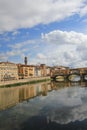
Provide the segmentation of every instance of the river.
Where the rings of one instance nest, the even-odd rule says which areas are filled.
[[[87,130],[87,82],[52,82],[48,81],[50,82],[45,82],[34,84],[20,86],[14,87],[4,87],[0,88],[0,130]]]

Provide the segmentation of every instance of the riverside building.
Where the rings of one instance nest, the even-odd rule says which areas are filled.
[[[34,72],[35,74],[35,66],[33,65],[29,65],[21,64],[17,64],[18,68],[18,73],[19,79],[30,78],[30,77],[34,77],[35,76]]]
[[[13,80],[17,80],[18,78],[18,69],[16,64],[9,62],[0,62],[0,81],[4,81]]]

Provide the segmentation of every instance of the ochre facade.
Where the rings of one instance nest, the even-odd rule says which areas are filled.
[[[19,79],[24,78],[34,77],[35,73],[34,75],[35,71],[35,67],[32,65],[27,65],[20,64],[16,65],[18,66],[18,71]]]

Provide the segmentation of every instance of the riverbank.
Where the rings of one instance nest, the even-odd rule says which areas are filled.
[[[20,85],[29,84],[41,82],[45,81],[50,80],[50,77],[48,76],[46,77],[35,77],[27,79],[14,80],[10,81],[4,81],[0,82],[0,87],[4,87],[3,86],[5,87],[16,86]]]

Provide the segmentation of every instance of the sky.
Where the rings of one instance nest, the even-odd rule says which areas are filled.
[[[59,66],[65,66],[74,68],[79,67],[87,67],[87,1],[85,0],[0,0],[0,62],[11,61],[9,62],[18,63],[24,63],[24,57],[27,56],[28,60],[28,64],[35,64],[33,65],[43,64],[43,63],[50,66],[58,65]]]

